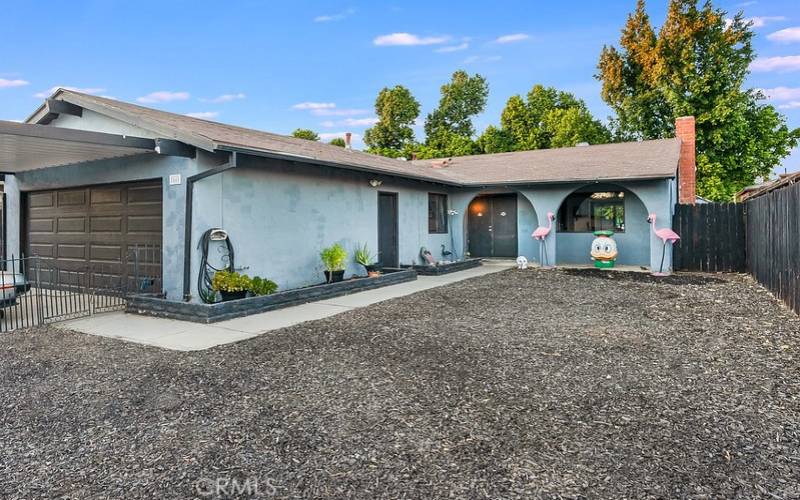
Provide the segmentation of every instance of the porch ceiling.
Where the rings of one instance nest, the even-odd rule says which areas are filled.
[[[32,124],[27,124],[5,121],[0,121],[0,173],[15,173],[44,168],[133,155],[145,153],[154,153],[156,149],[156,140],[150,139]]]

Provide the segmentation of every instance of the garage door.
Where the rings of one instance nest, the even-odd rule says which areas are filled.
[[[121,276],[126,284],[136,274],[161,279],[162,189],[160,180],[134,183],[100,185],[60,190],[32,192],[26,194],[25,211],[26,254],[50,258],[58,269],[79,271],[84,270]],[[147,246],[147,251],[139,250],[139,272],[135,273],[131,251]]]

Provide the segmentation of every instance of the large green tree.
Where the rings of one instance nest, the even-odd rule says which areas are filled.
[[[475,131],[472,121],[473,117],[485,109],[489,91],[486,79],[478,74],[471,76],[463,70],[459,70],[453,73],[450,81],[441,87],[441,97],[437,108],[427,115],[424,126],[426,137],[425,147],[420,149],[420,157],[456,156],[478,152],[473,138]]]
[[[573,94],[550,87],[535,84],[525,98],[518,95],[510,97],[502,111],[500,128],[489,126],[479,138],[478,143],[483,152],[489,153],[509,151],[516,151],[573,146],[584,141],[593,144],[607,143],[611,138],[610,133],[602,123],[594,118],[583,101],[577,98]]]
[[[414,133],[412,127],[420,112],[420,105],[408,89],[400,85],[390,88],[385,88],[380,91],[375,101],[375,111],[379,121],[365,132],[364,140],[369,152],[386,156],[395,157],[406,155],[415,143]]]
[[[292,136],[298,138],[314,141],[319,141],[319,135],[312,130],[308,129],[299,128],[292,131]]]
[[[726,22],[726,13],[707,1],[700,5],[697,0],[670,0],[667,17],[657,35],[651,25],[643,0],[639,0],[636,9],[627,19],[620,41],[620,48],[604,47],[600,57],[597,77],[602,83],[602,97],[617,114],[614,124],[619,137],[649,139],[674,136],[674,119],[684,115],[695,115],[697,130],[697,186],[699,195],[715,200],[730,200],[733,194],[760,176],[768,176],[797,143],[800,130],[789,130],[784,117],[772,106],[765,104],[761,92],[744,87],[749,67],[755,56],[752,46],[753,31],[740,12],[731,22]]]

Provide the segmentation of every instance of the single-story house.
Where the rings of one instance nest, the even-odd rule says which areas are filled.
[[[658,268],[663,248],[646,221],[649,213],[657,214],[657,227],[670,226],[675,202],[694,203],[694,118],[680,118],[676,126],[678,138],[427,160],[403,161],[325,144],[165,112],[107,98],[59,89],[23,123],[0,122],[0,171],[5,175],[6,256],[25,254],[49,257],[63,267],[122,262],[120,273],[127,273],[126,255],[132,246],[146,244],[160,249],[151,270],[160,275],[167,300],[198,300],[197,283],[201,259],[198,241],[209,228],[224,228],[234,248],[236,266],[276,281],[283,290],[322,282],[321,248],[339,242],[350,251],[364,242],[376,253],[385,267],[419,263],[421,246],[441,260],[443,249],[459,257],[514,258],[521,255],[538,262],[540,245],[530,235],[539,226],[548,226],[548,211],[557,214],[545,244],[550,265],[588,263],[593,230],[614,230],[619,252],[618,263]],[[355,262],[348,263],[348,274],[362,272]],[[665,268],[671,266],[671,250],[667,249]]]

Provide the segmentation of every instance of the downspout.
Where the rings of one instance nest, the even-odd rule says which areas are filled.
[[[185,215],[184,254],[183,273],[183,299],[187,302],[191,300],[191,250],[193,194],[194,183],[202,179],[216,175],[237,167],[238,163],[238,152],[232,151],[227,162],[216,167],[186,178]]]

